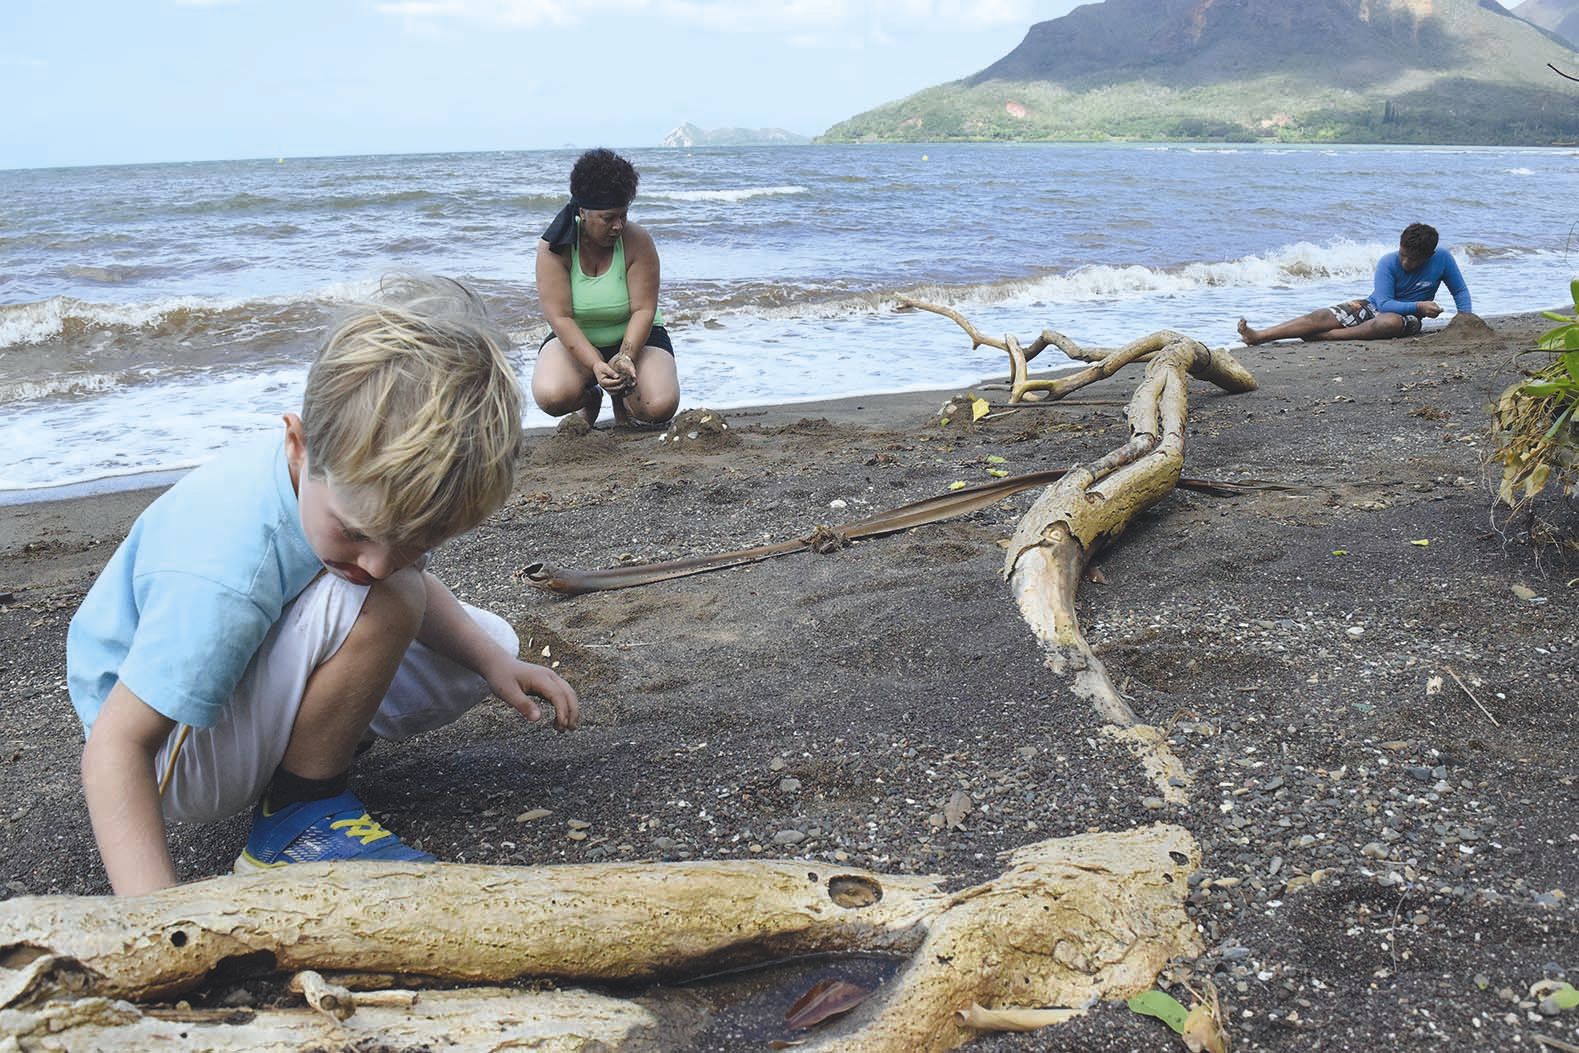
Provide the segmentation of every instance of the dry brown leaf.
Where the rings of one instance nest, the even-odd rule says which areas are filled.
[[[869,993],[867,989],[840,980],[824,980],[818,982],[793,1004],[786,1014],[786,1021],[789,1026],[796,1029],[810,1028],[833,1016],[847,1012],[865,1000]]]
[[[1229,1053],[1229,1039],[1221,1018],[1221,1004],[1215,985],[1206,979],[1202,993],[1189,988],[1196,1001],[1186,1017],[1181,1035],[1187,1049],[1192,1053]]]
[[[943,812],[946,824],[949,829],[959,828],[965,817],[972,811],[972,802],[970,796],[963,791],[955,791],[944,806]]]
[[[961,1025],[981,1030],[1023,1032],[1063,1023],[1081,1014],[1083,1010],[1067,1008],[1018,1008],[988,1009],[974,1003],[970,1007],[956,1012],[956,1018]]]

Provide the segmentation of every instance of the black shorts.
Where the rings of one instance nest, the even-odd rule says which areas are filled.
[[[1378,313],[1368,300],[1344,302],[1328,308],[1339,322],[1342,328],[1351,328],[1372,320],[1378,317]],[[1415,315],[1402,315],[1404,322],[1404,331],[1402,335],[1415,335],[1421,331],[1421,319]]]
[[[644,346],[656,347],[666,351],[673,357],[674,353],[672,342],[665,326],[661,325],[653,325]],[[609,345],[596,347],[604,360],[609,361],[620,350],[621,342],[617,342]],[[540,345],[539,350],[551,340],[556,339],[556,335],[551,330]]]

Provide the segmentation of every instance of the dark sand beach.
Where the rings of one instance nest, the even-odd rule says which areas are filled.
[[[1035,492],[954,521],[853,545],[640,588],[564,599],[534,591],[520,579],[528,563],[585,569],[698,555],[795,537],[967,483],[1094,458],[1128,438],[1122,410],[1140,373],[1132,368],[1059,404],[942,428],[936,414],[951,391],[730,411],[727,434],[670,444],[641,429],[530,435],[515,496],[491,521],[438,553],[433,568],[465,599],[507,615],[537,661],[554,662],[582,694],[584,728],[559,736],[489,702],[446,731],[365,754],[352,781],[376,816],[445,860],[519,864],[627,860],[801,857],[969,882],[1001,873],[1003,852],[1042,838],[1167,821],[1187,827],[1204,852],[1188,898],[1206,953],[1169,971],[1170,981],[1213,979],[1236,1051],[1538,1050],[1537,1034],[1579,1045],[1579,1012],[1543,1018],[1525,994],[1545,976],[1579,979],[1579,800],[1575,698],[1579,690],[1579,562],[1494,532],[1484,407],[1510,380],[1543,321],[1534,315],[1491,320],[1494,333],[1450,330],[1384,344],[1281,344],[1236,351],[1262,388],[1235,396],[1192,381],[1186,476],[1295,485],[1225,498],[1175,491],[1097,558],[1103,582],[1084,585],[1078,607],[1087,636],[1142,719],[1163,728],[1192,779],[1186,805],[1165,804],[1127,749],[1100,734],[1101,719],[1047,668],[1000,575],[1004,541]],[[0,895],[106,892],[78,784],[79,729],[64,687],[64,634],[73,609],[151,491],[6,507],[0,540]],[[1111,1002],[1058,1029],[979,1040],[983,1050],[1163,1050],[1183,1047],[1161,1024]],[[244,820],[173,833],[177,869],[188,879],[225,872],[245,839]],[[969,794],[971,811],[952,829],[941,815],[957,790]],[[1576,509],[1548,501],[1555,521],[1579,532]],[[957,331],[939,335],[940,353],[968,344]]]

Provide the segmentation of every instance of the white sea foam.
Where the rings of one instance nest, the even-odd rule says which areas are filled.
[[[1525,167],[1517,167],[1504,170],[1507,174],[1521,176],[1527,176],[1536,174],[1532,169]]]
[[[187,468],[205,461],[238,438],[278,428],[279,412],[299,407],[306,369],[290,368],[251,373],[193,376],[174,382],[115,387],[98,397],[75,400],[51,400],[25,404],[4,416],[7,442],[0,468],[0,491],[33,489],[145,472]]]
[[[672,190],[642,191],[642,197],[691,202],[706,201],[718,201],[735,203],[757,197],[794,195],[809,193],[809,188],[798,185],[699,190]]]

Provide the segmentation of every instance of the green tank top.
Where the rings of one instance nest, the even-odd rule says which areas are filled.
[[[601,347],[619,343],[623,338],[631,313],[623,240],[623,236],[616,241],[610,266],[604,273],[595,277],[587,276],[581,268],[579,245],[580,218],[577,218],[577,237],[572,242],[570,268],[571,293],[573,318],[591,344]],[[653,326],[664,324],[660,310],[655,314]]]

